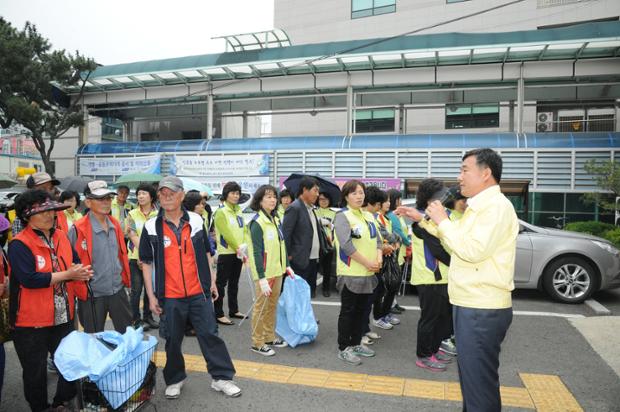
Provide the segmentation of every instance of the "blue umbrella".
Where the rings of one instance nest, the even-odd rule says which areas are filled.
[[[178,177],[182,180],[185,192],[186,191],[195,190],[201,192],[206,192],[210,197],[214,195],[211,189],[206,185],[196,180],[186,177]]]
[[[332,205],[336,205],[340,201],[341,193],[340,189],[336,183],[325,177],[319,175],[315,175],[292,173],[283,183],[284,185],[295,197],[298,192],[301,179],[306,176],[314,178],[318,181],[320,193],[325,193],[330,199]]]

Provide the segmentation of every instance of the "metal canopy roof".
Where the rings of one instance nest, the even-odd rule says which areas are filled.
[[[493,33],[446,33],[398,37],[394,38],[347,41],[268,48],[112,65],[99,67],[91,76],[86,87],[88,91],[102,91],[199,82],[289,75],[298,74],[448,65],[460,65],[501,62],[615,57],[620,55],[620,22],[593,23],[554,29]],[[69,93],[77,91],[68,88]]]
[[[229,47],[234,52],[269,48],[290,46],[291,43],[287,33],[280,29],[274,29],[274,30],[258,32],[213,37],[212,39],[224,39],[226,42],[226,51],[229,52]]]

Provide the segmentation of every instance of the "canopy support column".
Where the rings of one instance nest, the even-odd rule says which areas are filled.
[[[211,140],[213,137],[213,97],[212,93],[209,93],[207,97],[207,129],[206,136],[208,140]]]
[[[524,81],[524,66],[525,65],[521,64],[520,69],[520,73],[517,85],[517,133],[522,135],[523,131],[524,119],[523,120],[524,112],[524,94],[525,90]]]

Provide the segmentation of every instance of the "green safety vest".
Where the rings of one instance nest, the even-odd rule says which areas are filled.
[[[345,209],[341,212],[346,217],[351,227],[351,231],[357,231],[361,235],[360,239],[352,238],[353,245],[358,252],[370,259],[376,259],[377,253],[377,242],[376,237],[380,236],[377,227],[375,219],[368,211]],[[336,237],[335,243],[337,256],[337,274],[340,276],[373,276],[374,273],[361,264],[345,254],[340,248],[339,242]]]
[[[264,248],[263,259],[263,264],[265,272],[265,278],[268,279],[278,277],[283,275],[286,269],[286,250],[283,236],[279,226],[279,220],[277,217],[272,220],[266,216],[262,211],[255,215],[252,221],[258,224],[261,228],[263,235],[263,244]],[[254,256],[254,246],[251,238],[251,234],[249,228],[245,231],[246,240],[245,241],[248,245],[248,256],[253,279],[258,281],[259,277]]]
[[[137,208],[130,211],[128,215],[135,222],[136,228],[136,233],[139,239],[140,239],[143,227],[148,219],[158,216],[158,211],[153,208],[150,212],[148,216],[144,216],[144,215],[141,211],[139,205]],[[139,258],[139,245],[133,245],[133,248],[130,248],[131,241],[128,241],[128,258],[138,260]]]
[[[116,197],[112,200],[111,209],[111,215],[117,220],[118,220],[121,225],[121,229],[125,230],[125,219],[121,219],[120,212],[121,207],[118,203],[118,201]],[[134,209],[134,205],[127,201],[126,201],[123,207],[127,212],[132,211],[130,210]]]
[[[232,205],[225,201],[224,205],[215,211],[214,215],[215,229],[217,245],[217,253],[220,255],[231,254],[235,254],[238,252],[228,245],[223,235],[232,236],[240,246],[244,240],[244,222],[241,210],[238,205]],[[225,225],[220,220],[220,224],[225,227],[218,226],[219,215],[217,220],[215,214],[224,214]]]

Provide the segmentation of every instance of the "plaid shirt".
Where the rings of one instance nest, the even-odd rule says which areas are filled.
[[[11,228],[12,232],[12,236],[13,238],[18,234],[25,229],[25,227],[22,221],[19,217],[16,217],[13,222]]]

